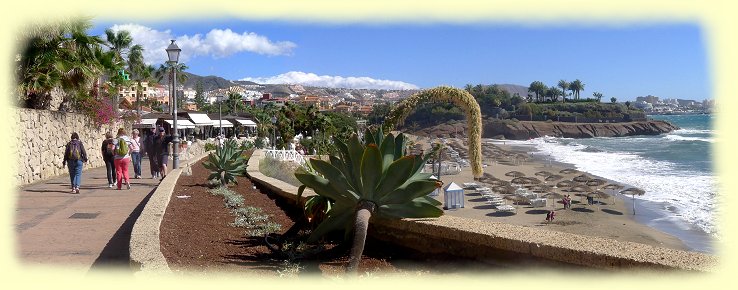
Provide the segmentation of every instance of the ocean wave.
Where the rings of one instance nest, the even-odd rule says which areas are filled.
[[[697,141],[708,142],[712,143],[716,141],[712,138],[691,137],[687,137],[679,135],[678,135],[669,134],[664,136],[664,138],[673,141]]]
[[[684,134],[688,135],[693,134],[708,134],[712,135],[714,132],[714,130],[709,130],[691,129],[680,129],[670,132],[673,134],[678,134],[682,135]]]
[[[716,190],[715,179],[711,172],[702,172],[686,170],[672,162],[645,158],[637,154],[628,152],[597,151],[585,148],[597,146],[588,146],[571,142],[566,145],[555,142],[556,138],[546,137],[525,141],[540,150],[532,154],[549,155],[557,161],[575,165],[576,169],[643,189],[647,194],[635,198],[657,202],[662,202],[672,206],[673,212],[664,210],[664,214],[681,219],[688,223],[695,225],[708,233],[716,233],[714,218],[716,213],[715,194]]]

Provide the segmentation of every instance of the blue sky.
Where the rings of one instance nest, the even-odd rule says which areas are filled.
[[[664,98],[711,99],[708,58],[702,31],[698,25],[689,23],[635,24],[628,26],[532,26],[493,24],[395,24],[379,25],[272,22],[255,22],[221,19],[210,21],[186,22],[96,22],[92,34],[103,34],[104,28],[125,29],[131,31],[135,42],[142,43],[147,51],[147,60],[158,66],[166,56],[164,49],[172,37],[183,49],[183,61],[190,67],[189,72],[201,75],[216,75],[233,80],[244,79],[268,83],[282,82],[329,86],[397,88],[427,88],[443,85],[462,87],[466,84],[510,83],[526,86],[537,80],[553,86],[561,79],[569,81],[579,79],[585,83],[584,98],[596,91],[603,93],[606,100],[613,96],[622,101],[651,94]]]

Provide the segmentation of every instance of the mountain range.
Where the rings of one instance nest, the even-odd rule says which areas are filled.
[[[263,92],[270,93],[277,97],[281,97],[293,94],[306,94],[322,96],[329,95],[338,95],[348,93],[356,97],[360,97],[364,94],[382,95],[389,92],[399,92],[400,98],[408,96],[418,90],[408,90],[404,91],[396,90],[374,89],[361,89],[339,88],[315,87],[304,85],[298,86],[294,86],[286,84],[260,84],[249,81],[232,81],[215,75],[203,76],[193,74],[188,72],[184,72],[188,77],[183,87],[194,88],[198,82],[202,82],[203,87],[206,91],[218,89],[225,89],[235,85],[260,85],[264,86]],[[498,84],[504,89],[508,91],[512,96],[516,93],[523,97],[527,96],[528,92],[528,87],[514,84]],[[296,91],[293,87],[298,87],[301,89]]]

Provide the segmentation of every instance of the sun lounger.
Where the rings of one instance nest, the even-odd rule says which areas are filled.
[[[466,189],[474,189],[479,187],[480,186],[476,183],[472,182],[467,182],[469,183],[462,183],[463,188]]]
[[[501,206],[496,207],[497,211],[508,212],[516,212],[516,208],[510,205],[501,205]]]
[[[531,206],[536,207],[545,207],[547,199],[543,198],[537,198],[533,199],[530,199],[530,202]]]

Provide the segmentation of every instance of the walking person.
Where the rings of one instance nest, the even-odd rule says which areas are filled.
[[[155,129],[151,129],[150,133],[146,136],[143,144],[143,148],[147,155],[149,160],[151,176],[152,179],[159,177],[159,172],[160,168],[159,164],[159,160],[156,155],[157,151],[156,147],[154,144],[154,140],[159,132]]]
[[[107,132],[105,135],[106,139],[102,143],[101,150],[102,154],[106,167],[106,174],[109,186],[109,188],[113,188],[116,182],[115,174],[114,157],[115,146],[113,142],[113,137],[111,132]]]
[[[140,138],[138,129],[134,129],[132,132],[130,151],[131,159],[134,169],[134,179],[141,179],[141,165],[142,153],[140,142],[141,138]]]
[[[130,183],[128,169],[129,165],[131,162],[130,148],[132,143],[131,138],[127,136],[124,128],[120,128],[118,131],[117,136],[113,141],[115,145],[115,151],[114,162],[116,174],[117,185],[117,189],[120,191],[124,181],[128,190],[130,188]]]
[[[79,194],[79,190],[80,186],[83,163],[88,161],[87,155],[83,145],[77,133],[73,132],[71,135],[71,140],[66,146],[62,166],[68,166],[72,191],[72,193]]]
[[[160,126],[159,130],[159,134],[154,140],[154,145],[153,145],[156,149],[157,160],[159,161],[161,178],[160,179],[161,182],[167,175],[167,170],[169,155],[169,145],[173,139],[171,135],[167,136],[164,128]]]

